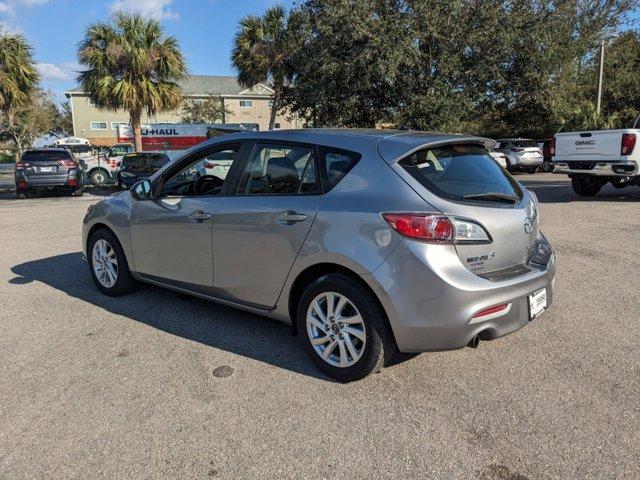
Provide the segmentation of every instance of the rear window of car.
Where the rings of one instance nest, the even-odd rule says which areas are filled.
[[[319,147],[322,169],[323,183],[325,192],[330,190],[336,186],[356,164],[360,160],[361,155],[354,152],[343,150],[333,149],[325,147]]]
[[[33,162],[54,161],[72,159],[71,153],[66,151],[50,151],[45,150],[41,151],[31,151],[25,152],[22,156],[22,162]]]
[[[532,147],[535,148],[539,148],[538,144],[534,141],[528,140],[518,140],[513,142],[515,146],[523,148],[528,148]]]
[[[167,164],[170,160],[168,156],[164,155],[125,155],[123,158],[122,165],[129,167],[155,167],[159,168]]]
[[[481,198],[470,198],[492,193],[514,198],[518,200],[522,198],[522,192],[516,181],[501,168],[482,147],[470,145],[451,145],[437,148],[421,150],[410,155],[399,162],[402,167],[426,188],[438,196],[449,199],[461,201],[471,200],[476,201]]]

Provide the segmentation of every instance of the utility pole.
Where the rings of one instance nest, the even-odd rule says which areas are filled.
[[[604,65],[604,61],[605,41],[601,40],[600,49],[600,53],[599,76],[598,87],[596,107],[597,114],[600,114],[601,110],[602,94],[603,87]]]

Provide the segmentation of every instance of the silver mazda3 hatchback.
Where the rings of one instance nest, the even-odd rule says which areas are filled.
[[[356,380],[378,370],[399,352],[420,352],[462,348],[514,332],[539,316],[552,302],[555,270],[553,250],[539,229],[539,206],[535,195],[516,182],[487,152],[494,142],[483,138],[418,132],[346,129],[342,130],[307,130],[233,134],[201,144],[128,190],[91,206],[84,219],[82,244],[95,285],[105,294],[115,296],[131,293],[141,281],[204,298],[290,323],[312,361],[329,376],[344,381]]]

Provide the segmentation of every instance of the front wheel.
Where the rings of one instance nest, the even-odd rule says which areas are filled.
[[[128,294],[136,290],[138,285],[132,276],[123,250],[119,242],[113,233],[105,228],[101,228],[91,235],[87,247],[87,253],[91,276],[95,284],[101,292],[109,296],[119,296]]]
[[[371,293],[360,284],[345,276],[336,274],[331,274],[319,278],[309,285],[304,292],[298,305],[297,316],[299,337],[310,358],[321,371],[333,378],[346,382],[358,380],[381,369],[385,361],[393,357],[396,348],[392,333],[388,328],[385,315],[381,307]]]
[[[572,180],[572,187],[575,193],[581,196],[586,196],[591,197],[596,195],[601,190],[602,186],[601,184],[595,182],[591,179],[587,177],[573,177]]]
[[[554,164],[550,162],[544,162],[542,168],[544,172],[548,173],[553,172],[554,168]]]

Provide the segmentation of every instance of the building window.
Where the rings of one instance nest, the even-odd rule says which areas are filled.
[[[108,126],[107,122],[90,122],[90,126],[91,130],[107,130],[108,128]]]
[[[274,129],[280,129],[281,127],[281,123],[275,123],[274,125]]]
[[[128,123],[126,122],[111,122],[111,130],[117,131],[120,124],[121,125],[128,125]],[[101,123],[99,122],[94,122],[97,123]]]
[[[239,102],[239,106],[245,108],[252,107],[252,101],[248,100],[240,100]]]

